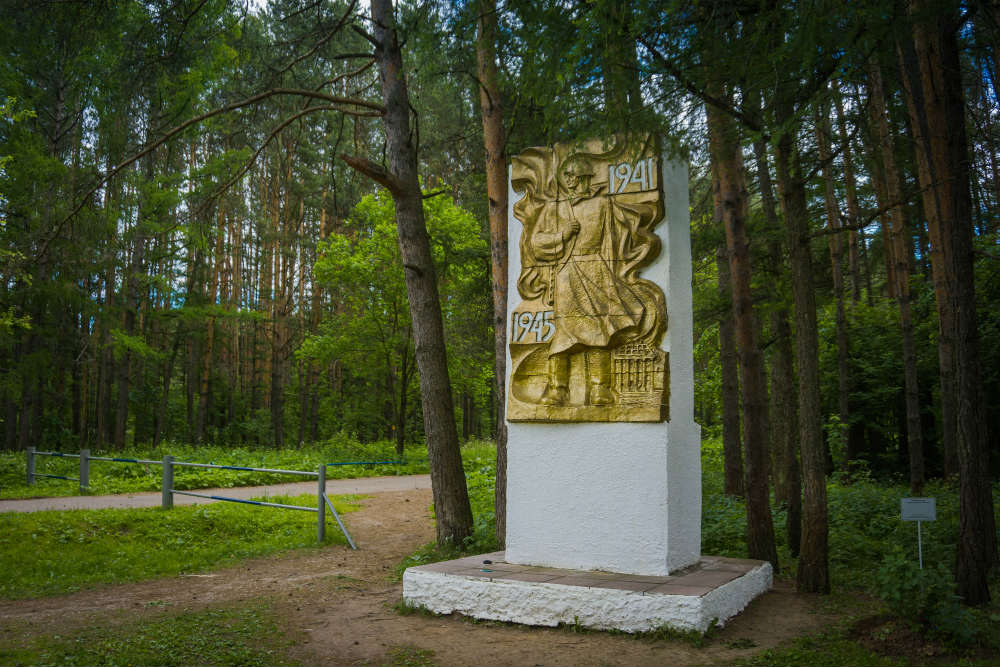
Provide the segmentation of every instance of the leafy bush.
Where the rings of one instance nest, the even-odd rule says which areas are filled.
[[[922,569],[911,557],[907,557],[898,549],[884,557],[875,577],[878,594],[894,614],[910,622],[936,637],[964,645],[976,640],[977,627],[968,608],[961,606],[959,597],[955,594],[952,574],[944,566],[939,564]]]

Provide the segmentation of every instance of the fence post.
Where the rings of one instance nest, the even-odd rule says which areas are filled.
[[[168,455],[163,457],[162,466],[162,509],[169,509],[173,507],[173,463],[174,457]]]
[[[35,472],[35,447],[31,446],[26,448],[27,484],[31,486],[34,482]]]
[[[89,490],[89,459],[90,449],[81,449],[80,454],[79,485],[81,493]]]
[[[318,490],[317,507],[318,513],[317,528],[318,540],[321,544],[325,537],[325,522],[326,508],[325,504],[326,478],[326,468],[325,464],[320,464],[318,468]]]

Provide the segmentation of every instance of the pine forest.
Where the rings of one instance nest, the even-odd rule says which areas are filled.
[[[724,443],[726,493],[746,498],[749,557],[776,561],[774,531],[786,531],[798,559],[799,590],[829,591],[826,479],[902,480],[916,496],[930,479],[956,480],[962,513],[956,573],[959,594],[971,604],[988,600],[987,575],[998,562],[992,492],[1000,465],[1000,148],[1000,5],[988,0],[738,1],[658,0],[370,0],[6,0],[0,11],[0,255],[0,441],[4,449],[103,450],[177,442],[288,448],[347,434],[362,442],[428,443],[440,540],[468,536],[472,521],[457,446],[472,437],[498,440],[498,530],[502,536],[508,159],[528,147],[623,132],[651,132],[689,167],[694,268],[696,422]],[[771,495],[786,510],[786,526],[772,519]]]

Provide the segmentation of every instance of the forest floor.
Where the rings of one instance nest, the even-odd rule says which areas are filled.
[[[434,538],[429,488],[375,492],[361,500],[362,508],[346,518],[359,550],[335,545],[316,551],[244,561],[241,565],[204,574],[109,586],[58,597],[0,602],[0,627],[26,642],[55,630],[65,636],[80,628],[129,624],[178,612],[262,604],[270,607],[287,637],[293,638],[285,653],[293,660],[316,665],[428,664],[455,665],[668,665],[730,664],[799,636],[825,629],[840,616],[826,598],[795,593],[791,583],[778,579],[774,587],[723,628],[713,631],[701,647],[681,639],[635,639],[627,635],[599,632],[574,632],[572,628],[543,629],[488,622],[474,622],[458,616],[402,615],[394,608],[400,602],[402,585],[392,577],[394,569],[404,557]]]

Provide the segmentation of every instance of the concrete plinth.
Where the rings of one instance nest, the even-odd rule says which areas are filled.
[[[668,576],[649,576],[529,566],[507,563],[504,551],[409,568],[404,575],[404,601],[440,614],[457,613],[476,618],[543,626],[565,624],[605,630],[614,629],[629,632],[649,631],[665,626],[680,630],[707,631],[712,624],[721,625],[744,609],[749,602],[772,586],[772,569],[769,562],[704,556],[695,564]]]

